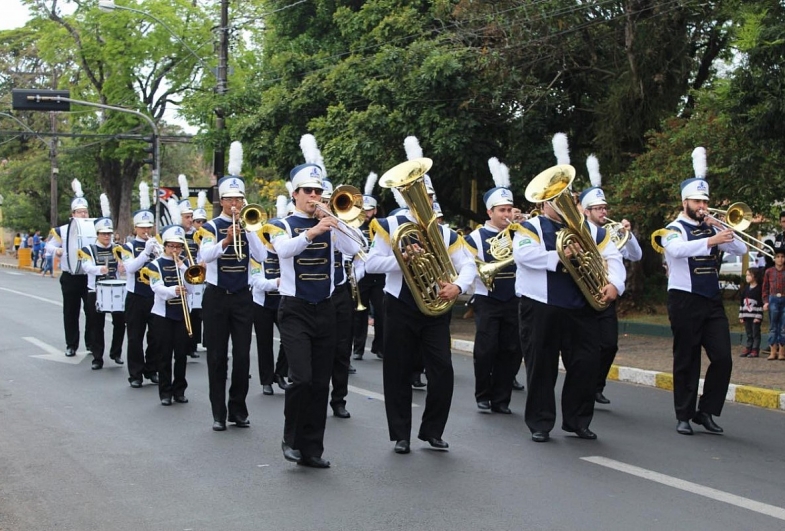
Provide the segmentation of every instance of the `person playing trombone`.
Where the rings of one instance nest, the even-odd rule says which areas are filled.
[[[186,376],[187,356],[190,350],[190,336],[186,325],[189,311],[185,297],[187,293],[184,281],[184,273],[188,266],[179,258],[186,244],[184,228],[179,225],[170,225],[162,230],[163,254],[148,265],[150,286],[154,294],[154,302],[151,313],[150,330],[155,342],[159,356],[158,376],[159,380],[159,397],[162,405],[169,406],[174,402],[188,403],[185,393],[187,386]],[[171,368],[174,357],[174,372]]]
[[[212,410],[214,431],[225,431],[227,420],[239,427],[250,427],[246,398],[249,386],[250,350],[253,321],[253,301],[249,285],[249,254],[263,261],[267,253],[256,233],[244,231],[240,225],[240,214],[245,198],[245,182],[238,176],[242,162],[234,161],[237,142],[232,144],[230,151],[229,171],[232,175],[222,178],[217,185],[220,197],[221,214],[203,225],[199,257],[206,263],[206,284],[203,300],[203,325],[207,352],[209,393]],[[232,346],[232,374],[227,403],[226,396],[226,385],[228,365],[228,344],[231,336]]]

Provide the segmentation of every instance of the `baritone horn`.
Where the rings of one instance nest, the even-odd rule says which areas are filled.
[[[751,225],[753,216],[751,208],[745,202],[735,202],[728,206],[727,210],[714,209],[710,208],[708,210],[710,214],[708,216],[720,223],[725,228],[732,230],[736,239],[748,246],[752,249],[773,259],[774,257],[774,249],[764,242],[744,232]]]
[[[630,236],[629,231],[623,226],[621,222],[618,222],[606,217],[606,222],[604,227],[609,234],[610,239],[611,239],[619,251],[626,245],[629,240]]]
[[[478,259],[475,260],[479,278],[488,290],[493,290],[494,281],[498,274],[514,262],[512,242],[512,232],[521,226],[505,218],[507,226],[503,229],[495,236],[486,240],[489,244],[489,254],[494,258],[495,262],[484,262]]]

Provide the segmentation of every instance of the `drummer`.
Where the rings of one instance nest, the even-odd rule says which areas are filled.
[[[111,312],[113,328],[109,357],[118,365],[124,365],[121,358],[125,328],[124,307],[125,283],[118,280],[117,269],[118,264],[112,241],[114,230],[111,218],[102,216],[94,221],[97,237],[96,243],[82,248],[79,253],[83,270],[87,273],[88,300],[87,311],[92,313],[91,341],[93,358],[91,370],[100,370],[103,366],[103,356],[105,344],[104,329],[106,313]],[[97,300],[97,288],[102,290],[105,286],[110,292],[108,299]],[[112,286],[111,280],[118,281],[119,297],[114,297]],[[120,307],[114,308],[112,303],[116,300],[121,302]]]
[[[72,186],[75,196],[71,203],[71,214],[72,218],[67,224],[52,228],[46,244],[46,253],[59,257],[61,271],[60,280],[63,304],[63,321],[66,345],[65,357],[74,357],[79,346],[79,314],[83,301],[86,321],[85,330],[85,341],[88,351],[91,350],[91,322],[87,299],[87,277],[83,274],[72,274],[69,265],[69,250],[75,254],[81,246],[81,241],[75,241],[69,242],[69,226],[76,220],[89,217],[88,204],[84,196],[80,182],[74,178]],[[73,256],[73,261],[78,258]],[[77,236],[72,239],[77,240]]]

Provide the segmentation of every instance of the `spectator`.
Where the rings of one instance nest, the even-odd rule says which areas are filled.
[[[44,255],[43,259],[43,263],[41,275],[46,276],[47,271],[49,272],[51,277],[54,278],[53,271],[53,263],[54,255],[51,250],[47,250],[44,242],[42,242],[43,248],[42,254]]]
[[[16,233],[15,237],[14,238],[14,257],[18,258],[18,251],[21,245],[22,241],[22,239],[20,233]]]
[[[780,247],[775,249],[775,266],[765,271],[763,285],[763,291],[764,311],[769,311],[770,328],[768,342],[771,348],[771,353],[767,360],[785,360],[785,353],[783,333],[783,321],[785,317],[785,247]]]
[[[32,252],[32,265],[34,268],[38,268],[38,262],[41,248],[40,247],[41,239],[40,234],[40,230],[37,230],[32,237],[32,246],[31,244]]]
[[[761,335],[761,323],[763,318],[762,281],[763,274],[761,269],[757,268],[749,268],[746,273],[746,284],[742,291],[739,312],[739,321],[745,325],[746,337],[746,345],[740,357],[750,357],[757,358],[759,354]]]

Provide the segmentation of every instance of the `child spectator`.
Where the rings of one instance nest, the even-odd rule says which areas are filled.
[[[778,247],[775,251],[774,266],[765,271],[763,285],[763,291],[764,311],[769,311],[770,326],[768,342],[771,348],[771,353],[767,360],[785,360],[785,338],[783,338],[783,323],[785,319],[785,247]]]
[[[16,233],[13,243],[14,247],[14,256],[18,258],[18,251],[21,246],[22,240],[20,233]]]
[[[51,277],[54,277],[53,272],[53,259],[54,257],[53,250],[46,249],[43,251],[44,255],[44,260],[42,272],[42,276],[46,275],[47,271],[49,272]]]
[[[761,269],[757,268],[749,268],[746,273],[746,284],[741,292],[741,296],[739,312],[739,321],[745,325],[746,337],[746,345],[740,357],[748,357],[757,358],[759,354],[761,335],[761,324],[763,316],[762,288],[761,284],[762,276]]]

